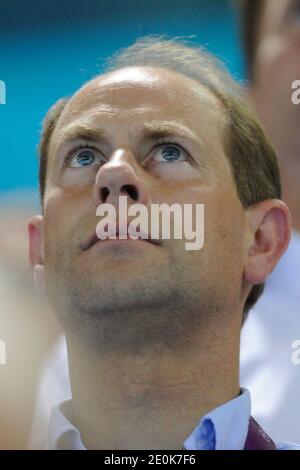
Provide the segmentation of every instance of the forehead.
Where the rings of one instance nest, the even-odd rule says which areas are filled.
[[[214,120],[217,127],[217,121],[222,121],[223,113],[222,106],[218,99],[205,87],[191,79],[167,70],[147,67],[130,67],[100,76],[89,82],[74,95],[67,105],[60,119],[56,130],[61,131],[70,124],[77,120],[94,121],[103,118],[106,122],[112,119],[125,119],[125,125],[131,119],[137,121],[143,117],[151,116],[170,119],[170,117],[187,122],[195,122],[195,118],[200,117],[207,120]]]

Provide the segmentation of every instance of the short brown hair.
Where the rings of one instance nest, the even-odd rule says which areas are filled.
[[[254,62],[256,50],[258,45],[259,37],[259,31],[261,23],[262,14],[265,3],[265,0],[238,0],[238,5],[240,17],[240,27],[243,45],[244,46],[247,70],[248,75],[251,81],[254,77]]]
[[[267,199],[281,198],[281,192],[280,175],[275,152],[254,114],[247,104],[240,88],[235,83],[219,61],[199,47],[192,47],[184,42],[176,40],[168,40],[155,37],[147,37],[139,40],[134,44],[115,55],[108,63],[106,71],[110,71],[132,66],[149,66],[163,68],[176,72],[193,79],[205,86],[217,97],[223,106],[227,127],[224,139],[224,149],[229,159],[234,177],[239,198],[245,208]],[[49,142],[55,126],[68,100],[64,99],[55,104],[47,114],[44,124],[40,148],[40,192],[42,201],[44,196]],[[244,314],[252,307],[263,291],[263,284],[253,286],[246,301],[244,309]]]

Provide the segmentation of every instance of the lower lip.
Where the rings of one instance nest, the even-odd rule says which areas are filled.
[[[139,246],[142,244],[144,246],[148,245],[157,246],[159,245],[151,242],[150,242],[146,239],[130,239],[132,238],[125,239],[115,238],[117,239],[112,239],[106,238],[108,239],[100,240],[100,239],[91,246],[90,249],[94,247],[95,246],[100,247],[105,245],[106,246],[112,244],[122,245]]]

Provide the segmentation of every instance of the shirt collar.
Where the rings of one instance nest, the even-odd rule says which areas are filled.
[[[239,396],[224,404],[219,406],[209,413],[202,417],[192,434],[188,437],[184,443],[184,447],[188,450],[243,450],[248,431],[251,405],[250,395],[248,390],[242,389]]]
[[[184,442],[184,448],[188,450],[218,450],[243,449],[248,431],[250,412],[250,395],[247,389],[242,389],[241,394],[232,400],[216,408],[204,416],[191,434]],[[85,450],[78,430],[71,423],[72,418],[71,411],[71,400],[68,400],[53,408],[50,420],[50,431],[49,438],[51,450]]]
[[[81,440],[80,434],[79,430],[74,427],[71,422],[72,418],[72,400],[68,400],[61,403],[60,405],[53,407],[50,418],[49,439],[49,446],[50,450],[86,450]]]

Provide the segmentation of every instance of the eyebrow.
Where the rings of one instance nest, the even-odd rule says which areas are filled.
[[[107,142],[107,137],[104,130],[89,125],[81,124],[70,124],[66,129],[62,129],[58,134],[59,139],[58,141],[57,148],[62,147],[60,146],[66,144],[75,140],[86,140],[98,142],[100,141]]]
[[[144,139],[147,140],[153,139],[153,140],[165,137],[171,136],[175,136],[191,140],[198,144],[202,144],[202,140],[198,134],[187,126],[181,123],[176,122],[172,121],[151,121],[151,122],[144,124],[141,132]]]
[[[194,131],[182,123],[171,121],[152,121],[144,124],[138,131],[140,135],[139,140],[142,141],[157,140],[168,137],[177,137],[191,140],[198,145],[203,146],[202,138]],[[62,146],[77,140],[82,140],[91,141],[97,143],[102,143],[108,145],[108,141],[109,139],[107,133],[101,128],[91,126],[90,124],[80,123],[72,123],[58,133],[59,140],[56,146],[56,151]]]

